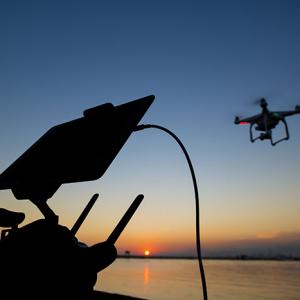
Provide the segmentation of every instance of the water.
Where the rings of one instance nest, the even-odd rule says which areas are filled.
[[[99,274],[95,289],[110,292],[124,294],[147,299],[171,300],[182,299],[202,299],[202,293],[198,265],[196,260],[172,259],[117,259],[111,266]],[[208,294],[210,300],[257,300],[270,299],[274,300],[281,299],[290,300],[300,299],[300,261],[250,261],[228,260],[205,260],[204,264],[207,278]]]

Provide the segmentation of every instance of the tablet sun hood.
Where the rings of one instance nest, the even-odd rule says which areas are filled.
[[[11,189],[14,195],[18,199],[28,199],[38,205],[46,202],[57,190],[61,184],[94,180],[98,179],[103,175],[125,143],[154,100],[154,96],[150,95],[121,105],[115,106],[111,103],[107,103],[84,111],[83,117],[52,127],[0,175],[0,189]]]

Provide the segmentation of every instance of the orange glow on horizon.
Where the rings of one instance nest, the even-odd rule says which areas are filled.
[[[149,250],[145,250],[144,253],[145,256],[149,256],[150,255],[150,251]]]

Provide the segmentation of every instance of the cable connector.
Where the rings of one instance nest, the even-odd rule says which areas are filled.
[[[136,131],[134,132],[139,131],[140,131],[145,129],[153,127],[149,124],[140,124],[142,125],[138,125],[133,131]]]

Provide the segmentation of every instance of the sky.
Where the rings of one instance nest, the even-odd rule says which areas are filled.
[[[300,1],[189,1],[92,1],[56,1],[12,1],[0,0],[0,138],[0,173],[4,170],[45,132],[53,126],[80,117],[85,109],[109,102],[117,105],[152,94],[157,97],[141,122],[162,125],[176,133],[186,147],[192,159],[198,183],[200,204],[201,241],[205,254],[244,253],[282,253],[300,256],[300,208],[299,193],[300,155],[300,116],[288,118],[291,139],[272,147],[268,141],[250,143],[248,127],[236,126],[233,122],[235,115],[246,117],[260,112],[255,100],[265,96],[271,110],[290,110],[300,103]],[[131,134],[127,142],[103,177],[95,181],[63,185],[47,203],[59,216],[60,224],[71,227],[94,192],[101,194],[98,201],[78,233],[78,238],[89,245],[105,240],[135,197],[141,193],[145,195],[145,199],[116,244],[119,254],[127,250],[139,255],[147,248],[152,254],[195,255],[195,207],[192,181],[186,161],[177,144],[167,135],[154,129]],[[17,201],[9,190],[1,190],[0,195],[0,207],[27,213],[24,225],[42,217],[39,211],[27,200]],[[276,135],[282,134],[282,129],[278,128]]]

